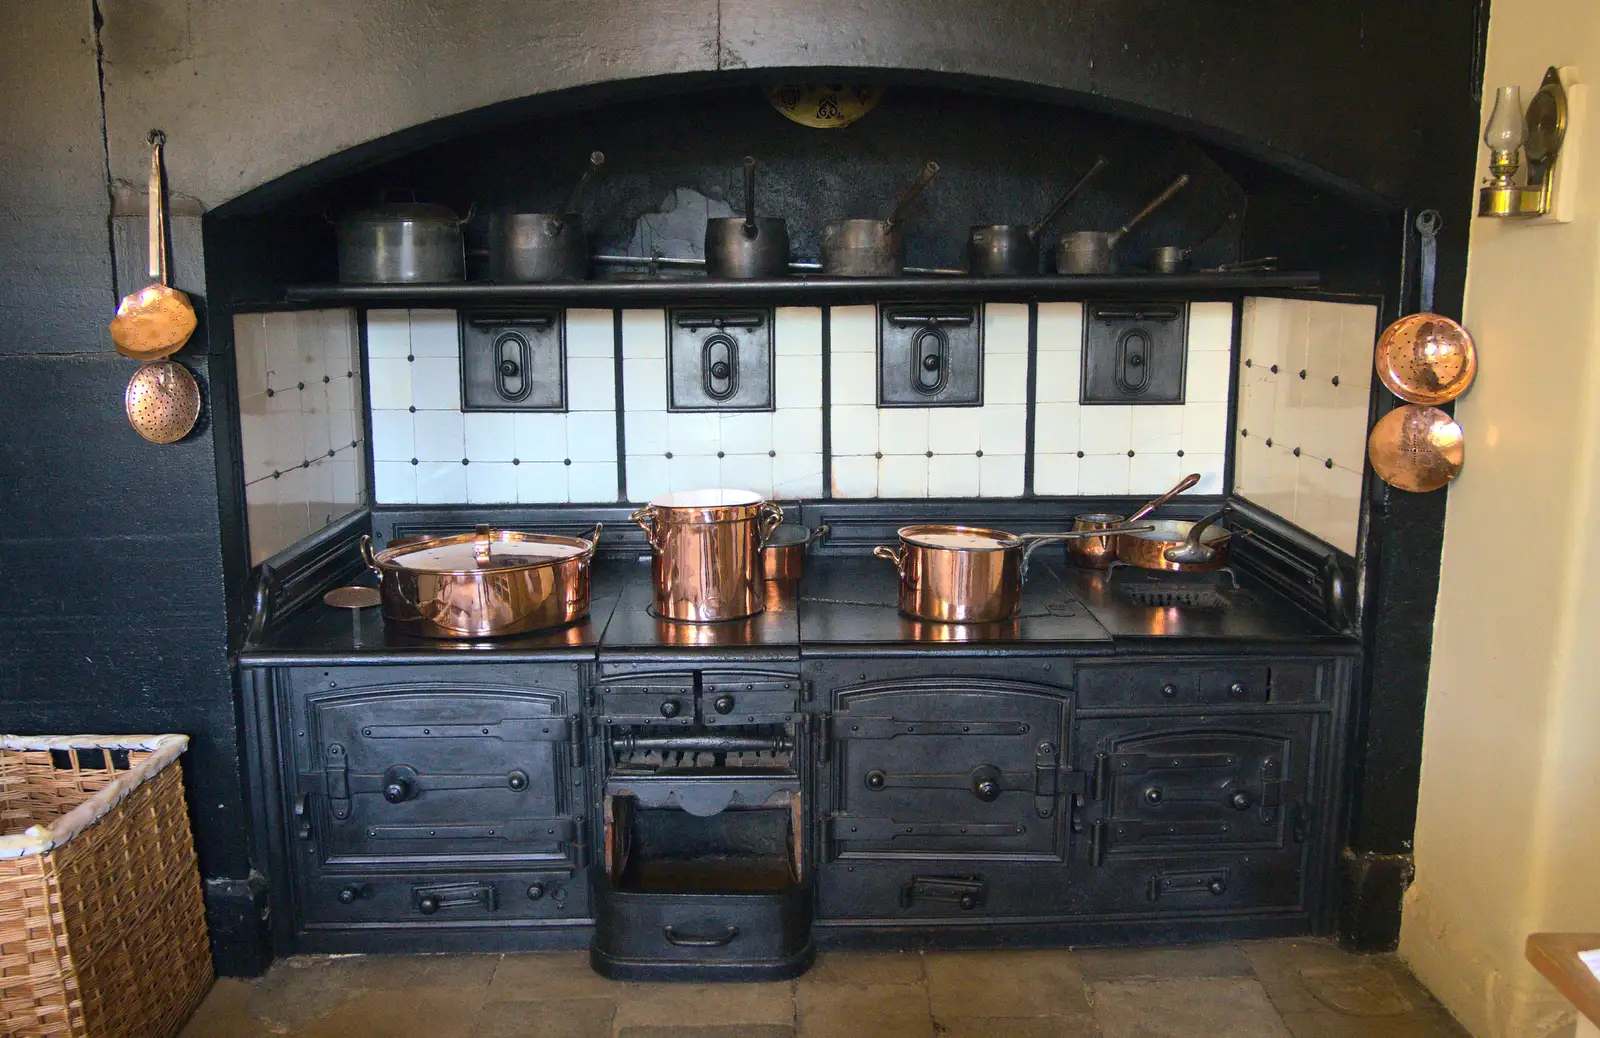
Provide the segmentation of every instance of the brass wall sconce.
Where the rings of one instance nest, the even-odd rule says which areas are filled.
[[[1549,67],[1541,85],[1524,112],[1518,86],[1500,87],[1482,139],[1491,151],[1490,177],[1480,189],[1478,215],[1498,217],[1537,217],[1552,211],[1554,170],[1568,127],[1568,97],[1557,68]],[[1520,150],[1527,159],[1526,183],[1516,183]]]

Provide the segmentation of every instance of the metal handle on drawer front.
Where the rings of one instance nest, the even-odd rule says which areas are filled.
[[[668,943],[679,947],[700,948],[712,948],[728,946],[740,934],[737,926],[730,924],[722,934],[707,936],[695,936],[680,934],[673,925],[669,924],[663,928],[663,936]]]
[[[441,909],[476,906],[493,912],[498,906],[497,890],[492,884],[472,883],[413,888],[413,902],[418,911],[427,915],[437,914]]]

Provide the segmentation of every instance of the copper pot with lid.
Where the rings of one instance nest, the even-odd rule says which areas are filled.
[[[656,498],[629,517],[645,531],[651,547],[654,607],[659,618],[684,622],[703,623],[742,619],[762,612],[765,606],[762,545],[783,520],[783,508],[751,491],[726,489],[673,492]]]
[[[362,558],[379,577],[383,612],[388,626],[403,634],[452,639],[493,637],[525,633],[570,623],[589,614],[591,564],[603,527],[598,523],[585,538],[478,527],[474,533],[415,539],[374,551],[370,535],[361,539]]]
[[[1021,590],[1027,575],[1029,557],[1036,548],[1045,543],[1106,535],[1103,530],[1042,534],[1014,534],[986,528],[957,525],[927,524],[899,528],[900,547],[877,546],[872,553],[895,564],[900,578],[899,605],[902,612],[921,619],[950,623],[992,623],[1015,619],[1021,612]],[[1143,527],[1121,527],[1116,531],[1150,529]]]

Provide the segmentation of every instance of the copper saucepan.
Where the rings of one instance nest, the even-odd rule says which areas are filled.
[[[830,532],[830,526],[823,524],[811,529],[797,524],[782,524],[775,528],[762,544],[763,571],[766,581],[781,583],[797,583],[804,575],[806,553],[810,545],[827,537]]]
[[[1201,478],[1200,474],[1192,472],[1167,492],[1148,502],[1128,517],[1109,513],[1087,513],[1074,516],[1073,530],[1085,535],[1067,542],[1068,553],[1074,564],[1082,568],[1107,569],[1117,557],[1117,536],[1107,532],[1126,524],[1137,522],[1179,494],[1197,485]]]
[[[1117,561],[1144,569],[1178,572],[1202,572],[1215,570],[1227,565],[1233,532],[1214,525],[1227,513],[1224,508],[1197,520],[1153,520],[1140,532],[1124,532],[1116,538]]]
[[[380,579],[379,591],[386,623],[400,633],[446,639],[480,638],[519,634],[570,623],[589,614],[591,564],[603,527],[598,523],[586,538],[493,529],[483,526],[470,534],[414,539],[376,551],[369,536],[361,538],[362,557]]]
[[[898,531],[900,547],[876,546],[872,554],[895,563],[900,580],[899,608],[913,617],[947,623],[992,623],[1014,619],[1020,614],[1022,586],[1026,579],[1029,557],[1043,543],[1103,535],[1097,532],[1073,532],[1042,534],[1015,534],[979,527],[929,524],[903,527]],[[1118,527],[1122,530],[1151,530],[1151,526]]]

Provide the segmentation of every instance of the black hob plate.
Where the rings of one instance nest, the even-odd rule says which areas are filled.
[[[659,658],[692,655],[702,660],[722,656],[741,658],[798,659],[800,643],[800,628],[795,598],[771,587],[767,599],[767,609],[755,616],[741,620],[704,624],[678,622],[660,618],[654,611],[649,561],[616,563],[610,569],[611,575],[621,574],[624,590],[600,641],[600,658],[620,656]]]
[[[1056,651],[1064,647],[1092,647],[1109,645],[1111,635],[1063,584],[1056,568],[1047,561],[1035,559],[1024,587],[1021,614],[1016,620],[989,624],[951,624],[915,619],[898,610],[898,579],[892,566],[880,560],[812,559],[801,589],[800,630],[808,650],[814,647],[903,646],[917,652],[972,649],[985,646],[1023,651],[1033,648]]]

